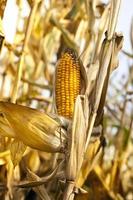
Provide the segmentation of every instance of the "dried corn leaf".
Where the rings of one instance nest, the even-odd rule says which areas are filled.
[[[39,179],[38,180],[34,180],[24,181],[20,182],[17,186],[16,184],[15,187],[26,188],[32,187],[36,187],[44,184],[52,180],[56,175],[59,168],[62,164],[61,162],[60,164],[56,166],[54,170],[53,169],[52,173],[46,176],[41,178],[39,177],[38,176]],[[30,175],[35,174],[29,170],[28,169],[28,173],[29,175],[30,173],[32,174]]]
[[[0,16],[0,51],[1,51],[4,38],[4,35],[2,21]]]
[[[56,20],[53,16],[51,19],[51,22],[60,30],[65,41],[68,47],[76,50],[77,51],[78,51],[78,47],[76,43],[74,41],[74,36],[70,33],[68,32],[70,31],[68,31],[63,27],[59,21],[57,21],[57,18]]]
[[[1,0],[0,3],[0,17],[3,18],[4,12],[6,6],[7,0]]]
[[[34,187],[33,189],[38,195],[42,200],[50,200],[50,198],[44,186],[42,185],[40,186]],[[27,168],[27,176],[29,180],[35,181],[39,181],[40,179],[40,178],[29,170]]]

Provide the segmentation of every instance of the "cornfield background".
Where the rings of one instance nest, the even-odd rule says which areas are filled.
[[[13,45],[7,42],[3,31],[2,22],[6,5],[8,0],[4,0],[0,2],[0,199],[27,200],[40,200],[38,199],[51,200],[59,199],[68,200],[133,200],[133,67],[132,62],[133,56],[133,52],[125,52],[122,48],[123,38],[122,34],[115,32],[121,1],[110,0],[106,4],[99,0],[51,0],[47,1],[41,0],[26,0],[30,10],[29,17],[23,17],[24,0],[16,0],[16,4],[18,11],[16,33],[14,38]],[[114,71],[118,67],[120,68],[118,56],[120,51],[127,56],[127,61],[128,76],[122,76],[119,83],[115,84],[116,79]],[[72,71],[77,64],[81,75],[77,78]],[[131,24],[130,38],[132,49],[133,47],[133,24]],[[69,114],[65,115],[65,111],[69,112],[70,105],[69,101],[73,103],[69,119]],[[69,69],[74,78],[72,79],[68,76]],[[66,49],[71,53],[64,57]],[[56,68],[61,67],[59,76]],[[58,111],[59,105],[64,112]],[[74,91],[77,85],[78,90]],[[72,94],[68,97],[67,93]],[[63,101],[61,98],[64,94]],[[65,73],[66,67],[68,71]]]

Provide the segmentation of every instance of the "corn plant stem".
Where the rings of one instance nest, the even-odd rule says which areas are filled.
[[[63,196],[63,200],[73,200],[75,195],[74,194],[73,190],[75,185],[75,183],[74,182],[70,182],[70,181],[66,183],[66,188]]]
[[[100,99],[101,96],[104,83],[107,73],[107,71],[111,57],[113,46],[113,37],[115,29],[118,16],[121,0],[118,0],[116,3],[115,0],[112,0],[111,4],[111,14],[110,21],[108,29],[110,31],[108,31],[106,43],[104,47],[103,54],[103,60],[101,64],[101,69],[100,69],[98,77],[96,83],[96,92],[95,101],[93,106],[91,116],[90,114],[90,119],[87,131],[88,135],[87,138],[86,145],[85,149],[87,150],[90,138],[94,124],[97,114],[97,110],[99,105]],[[111,16],[114,15],[115,15],[115,17]]]
[[[96,64],[96,61],[100,52],[101,47],[102,43],[102,40],[104,39],[102,39],[108,24],[109,18],[109,11],[110,5],[109,3],[106,9],[104,15],[104,19],[106,16],[106,20],[104,20],[104,24],[102,19],[99,30],[97,39],[96,44],[96,45],[94,52],[94,56],[93,54],[94,57],[92,59],[94,64],[95,62]]]
[[[12,94],[11,98],[11,102],[14,103],[16,102],[17,96],[18,91],[20,82],[22,75],[24,60],[24,58],[27,47],[31,34],[32,29],[35,17],[36,12],[38,5],[39,1],[35,1],[35,2],[32,8],[31,9],[27,25],[26,30],[25,37],[22,49],[22,52],[19,63],[17,70],[17,76],[16,74],[14,85]]]
[[[107,35],[108,40],[112,40],[110,39],[112,38],[115,31],[116,26],[119,12],[121,3],[121,0],[117,0],[116,2],[116,0],[112,0],[111,3],[111,14],[110,12],[111,16],[109,20],[108,37]]]
[[[104,47],[103,53],[103,57],[101,68],[99,72],[99,76],[96,82],[96,88],[95,101],[93,105],[92,112],[90,116],[90,119],[87,132],[88,134],[86,144],[86,149],[85,147],[86,151],[89,143],[89,142],[92,131],[94,124],[97,114],[97,110],[99,105],[100,99],[102,93],[102,89],[104,84],[104,80],[105,80],[107,74],[107,70],[109,65],[110,60],[112,51],[112,41],[107,41],[106,39],[106,43]]]

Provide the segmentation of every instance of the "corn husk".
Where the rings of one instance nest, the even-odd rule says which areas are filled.
[[[65,136],[64,132],[61,129],[60,124],[56,121],[54,120],[46,114],[33,109],[27,107],[9,103],[0,102],[0,111],[3,115],[4,116],[2,120],[0,122],[0,134],[8,137],[9,136],[17,139],[20,140],[26,145],[36,149],[48,152],[60,152],[63,146],[64,149]]]

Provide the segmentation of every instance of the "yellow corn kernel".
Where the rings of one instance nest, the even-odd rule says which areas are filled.
[[[81,90],[81,77],[80,66],[77,55],[75,53],[72,49],[67,49],[63,54],[59,60],[58,65],[57,63],[55,82],[55,96],[57,112],[60,115],[69,119],[71,119],[73,114],[74,105],[77,95],[79,95]]]

